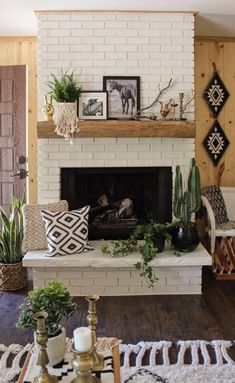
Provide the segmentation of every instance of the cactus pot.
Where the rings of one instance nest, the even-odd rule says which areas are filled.
[[[198,229],[195,223],[191,223],[188,225],[179,224],[172,229],[172,243],[175,249],[184,252],[190,252],[195,250],[198,245],[200,241]]]
[[[162,252],[164,250],[165,244],[165,237],[161,234],[155,234],[153,240],[154,244],[157,248],[158,249],[158,253]]]

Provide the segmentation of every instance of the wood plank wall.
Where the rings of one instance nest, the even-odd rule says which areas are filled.
[[[27,141],[29,164],[28,163],[29,173],[29,180],[28,197],[30,203],[37,203],[37,77],[37,66],[36,62],[37,56],[37,38],[28,36],[24,37],[0,37],[0,65],[28,65],[28,143]]]
[[[196,157],[201,173],[202,186],[205,186],[218,183],[222,186],[235,186],[235,157],[234,153],[235,141],[235,38],[204,38],[197,38],[195,44],[195,93],[196,97],[195,101],[196,109]],[[213,68],[212,63],[215,63],[218,72],[230,93],[230,96],[218,117],[218,121],[229,139],[230,145],[224,155],[221,159],[217,166],[214,166],[202,144],[205,137],[215,120],[212,115],[206,103],[202,98],[202,94],[213,74]],[[219,176],[221,166],[224,162],[224,170],[221,177]]]

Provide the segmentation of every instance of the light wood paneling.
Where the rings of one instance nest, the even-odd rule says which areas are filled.
[[[36,75],[37,71],[36,66],[36,59],[37,55],[36,51],[37,47],[37,42],[36,37],[25,36],[27,37],[0,37],[0,65],[28,65],[28,124],[27,147],[29,162],[28,166],[29,172],[29,187],[28,196],[31,203],[37,203],[37,84]]]
[[[79,125],[80,131],[79,133],[74,135],[75,138],[94,137],[178,137],[191,138],[195,137],[195,126],[194,122],[180,121],[172,121],[168,120],[162,121],[131,121],[109,120],[101,121],[80,121]],[[55,132],[55,125],[51,122],[38,122],[38,138],[61,138]]]
[[[195,72],[196,114],[196,158],[201,172],[202,186],[214,184],[218,184],[219,178],[219,171],[220,167],[224,162],[224,170],[221,179],[221,186],[235,186],[235,159],[234,155],[235,135],[235,109],[234,105],[235,101],[235,41],[226,41],[215,39],[216,40],[201,39],[197,39],[195,46]],[[221,159],[217,166],[214,166],[202,144],[205,137],[215,120],[206,103],[202,97],[202,94],[213,74],[213,68],[212,63],[216,64],[217,70],[229,92],[230,96],[217,119],[222,127],[230,142],[230,144],[224,155]]]

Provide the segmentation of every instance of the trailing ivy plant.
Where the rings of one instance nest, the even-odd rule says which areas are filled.
[[[103,254],[115,257],[119,257],[126,256],[135,250],[139,250],[142,257],[142,260],[134,264],[135,268],[140,271],[140,276],[145,278],[148,287],[153,287],[155,282],[158,280],[150,263],[157,255],[158,249],[156,245],[155,246],[156,235],[162,235],[166,239],[171,239],[170,230],[174,224],[167,224],[151,223],[153,224],[138,225],[134,231],[130,236],[129,239],[123,240],[124,239],[111,241],[111,247],[105,244],[100,248]],[[143,239],[145,244],[138,245],[138,239]]]

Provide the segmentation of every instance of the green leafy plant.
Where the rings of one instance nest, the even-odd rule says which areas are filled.
[[[77,307],[76,303],[73,302],[69,292],[65,287],[63,283],[55,280],[52,281],[49,281],[47,287],[38,288],[31,291],[28,294],[27,300],[20,306],[21,312],[17,323],[17,327],[25,328],[30,327],[35,331],[37,327],[37,323],[33,316],[37,312],[41,311],[45,311],[49,314],[45,321],[46,328],[49,338],[57,335],[61,332],[60,325],[61,320],[65,317],[67,319],[72,316],[75,312]]]
[[[158,251],[156,244],[156,235],[162,235],[166,239],[171,239],[170,230],[173,224],[167,224],[151,223],[153,224],[138,225],[132,234],[131,234],[129,239],[123,240],[119,240],[111,241],[111,248],[106,244],[101,247],[102,253],[111,256],[115,257],[119,257],[126,256],[136,249],[139,250],[142,257],[142,260],[133,265],[140,271],[140,276],[145,278],[148,287],[153,287],[154,283],[158,280],[150,263],[156,256]],[[144,244],[138,245],[138,239],[144,240]]]
[[[65,73],[61,70],[61,76],[62,77],[58,78],[52,73],[51,75],[53,79],[47,83],[50,89],[51,89],[50,94],[55,101],[60,102],[73,102],[77,100],[81,93],[82,89],[79,85],[75,77],[74,76],[74,71],[70,74],[68,74],[68,69]]]
[[[192,213],[196,212],[200,209],[201,203],[201,196],[200,175],[199,170],[195,162],[195,158],[191,158],[190,165],[188,181],[188,191],[183,191],[182,173],[178,164],[176,168],[176,173],[174,187],[174,200],[173,204],[174,210],[174,216],[180,219],[181,223],[185,225],[189,225],[191,221],[191,217]]]
[[[21,249],[23,237],[23,225],[22,208],[25,202],[25,196],[21,199],[15,198],[13,195],[11,205],[10,212],[8,215],[0,206],[0,229],[1,227],[0,236],[0,263],[9,264],[20,262],[22,259],[22,251]]]

